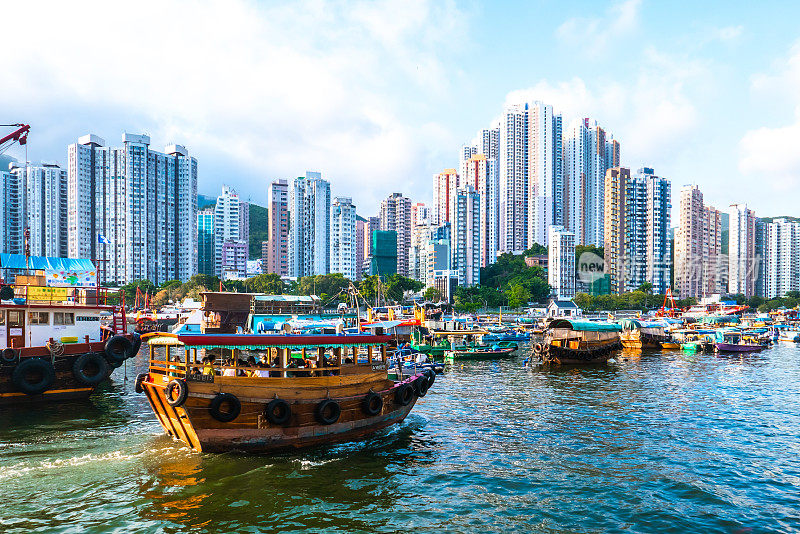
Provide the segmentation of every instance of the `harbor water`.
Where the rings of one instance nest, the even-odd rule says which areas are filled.
[[[500,362],[467,362],[449,367],[403,423],[365,442],[274,456],[196,454],[163,434],[143,396],[133,393],[133,378],[145,368],[143,353],[113,374],[114,380],[86,402],[0,410],[0,532],[506,532],[786,532],[800,529],[800,347],[780,344],[759,354],[730,357],[672,351],[621,354],[609,365],[581,368],[523,368],[522,357]]]

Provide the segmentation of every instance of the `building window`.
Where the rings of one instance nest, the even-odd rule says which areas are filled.
[[[49,312],[29,312],[28,316],[28,320],[30,325],[45,325],[49,324]]]

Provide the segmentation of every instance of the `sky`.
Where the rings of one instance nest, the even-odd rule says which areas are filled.
[[[155,151],[171,143],[183,144],[198,161],[198,192],[215,196],[223,183],[235,187],[242,197],[265,206],[268,183],[277,178],[290,179],[315,169],[332,183],[332,195],[352,197],[361,216],[377,214],[381,200],[397,190],[416,201],[432,202],[432,174],[457,165],[459,147],[500,115],[504,104],[529,99],[547,102],[568,121],[592,116],[621,143],[621,165],[636,169],[646,165],[672,181],[674,215],[681,185],[695,183],[702,189],[706,203],[721,209],[733,203],[746,203],[760,216],[799,215],[800,155],[800,5],[784,2],[536,1],[457,2],[417,0],[256,2],[233,0],[203,2],[146,0],[133,3],[81,2],[13,2],[3,6],[4,28],[3,80],[0,84],[0,123],[30,123],[28,160],[66,162],[67,145],[90,131],[118,147],[123,131],[149,134]],[[7,153],[22,159],[26,153],[16,147]]]

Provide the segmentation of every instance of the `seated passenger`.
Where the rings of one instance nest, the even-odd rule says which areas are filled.
[[[232,377],[236,377],[236,369],[233,368],[234,363],[232,359],[229,358],[225,360],[224,364],[226,367],[223,372],[222,376]]]
[[[213,360],[210,356],[207,356],[202,359],[203,365],[203,369],[202,374],[206,376],[210,376],[214,375]]]

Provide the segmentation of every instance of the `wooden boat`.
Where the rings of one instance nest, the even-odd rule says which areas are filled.
[[[113,370],[137,353],[141,342],[137,334],[125,334],[125,306],[110,304],[111,297],[123,299],[103,288],[61,287],[48,287],[37,275],[27,276],[26,282],[32,282],[37,285],[19,284],[2,286],[0,290],[0,405],[79,399],[89,397],[101,382],[107,379]],[[111,325],[107,328],[101,327],[101,322],[106,316],[111,316]]]
[[[657,349],[662,348],[662,344],[671,342],[670,336],[665,332],[668,325],[659,322],[645,321],[634,319],[625,319],[619,322],[622,328],[620,335],[620,340],[624,348],[643,349]]]
[[[800,331],[794,330],[790,330],[782,329],[778,336],[778,341],[796,343],[800,342]]]
[[[149,341],[149,373],[137,377],[136,389],[145,394],[164,431],[198,451],[219,452],[234,450],[256,453],[300,448],[362,439],[381,429],[404,420],[420,396],[424,396],[435,379],[435,373],[427,371],[397,382],[387,379],[387,345],[391,336],[365,334],[331,335],[187,334],[172,338],[158,338]]]
[[[577,364],[600,363],[607,361],[611,356],[613,352],[622,348],[620,337],[621,325],[614,323],[596,322],[574,319],[556,319],[551,322],[545,332],[543,342],[534,344],[534,354],[539,355],[545,363]]]
[[[726,353],[746,353],[759,352],[766,347],[758,343],[748,342],[744,339],[742,333],[738,331],[721,331],[716,333],[716,339],[714,345],[716,351]]]
[[[661,343],[661,348],[664,349],[679,349],[681,348],[681,344],[673,341],[667,341]]]

